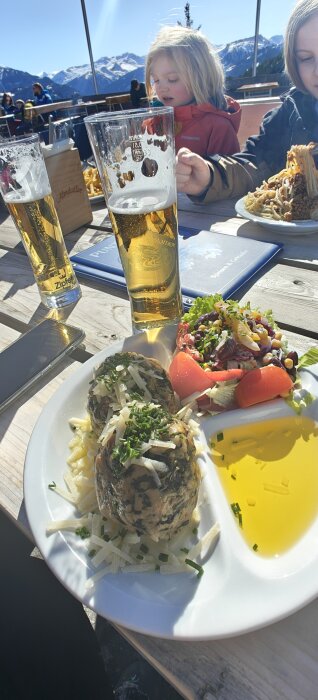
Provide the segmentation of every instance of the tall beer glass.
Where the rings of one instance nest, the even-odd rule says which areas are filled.
[[[157,327],[179,320],[182,312],[178,257],[178,228],[177,223],[173,110],[170,106],[161,108],[130,110],[113,113],[101,113],[85,118],[86,127],[100,175],[104,192],[124,271],[131,304],[133,330]]]
[[[53,199],[43,156],[37,133],[30,136],[2,141],[0,145],[0,187],[2,195],[21,237],[31,264],[42,302],[49,308],[59,308],[75,302],[80,298],[81,292],[68,256]]]

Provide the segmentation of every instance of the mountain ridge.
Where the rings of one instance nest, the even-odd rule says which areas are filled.
[[[42,71],[41,75],[35,75],[9,67],[0,67],[0,91],[13,92],[15,98],[25,99],[32,96],[32,83],[39,81],[49,90],[54,100],[95,94],[90,64],[83,64],[78,66],[71,66],[65,69],[48,73]],[[145,56],[140,56],[126,51],[120,55],[110,57],[104,56],[95,61],[95,69],[98,89],[101,94],[111,92],[129,91],[131,79],[144,80]],[[215,48],[222,61],[226,76],[235,77],[243,76],[247,69],[252,67],[254,47],[254,37],[248,37],[224,44],[216,45]],[[283,37],[278,35],[268,39],[259,34],[258,41],[258,63],[274,58],[282,49]]]

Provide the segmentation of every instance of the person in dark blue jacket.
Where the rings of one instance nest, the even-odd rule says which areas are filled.
[[[34,96],[34,105],[39,106],[39,105],[48,104],[53,102],[52,98],[48,91],[43,88],[43,86],[39,83],[34,83],[32,87]]]
[[[225,157],[213,154],[204,159],[186,149],[180,149],[177,158],[177,190],[194,196],[198,201],[206,203],[216,200],[234,197],[241,197],[249,191],[253,191],[265,179],[277,173],[285,167],[287,151],[294,145],[307,144],[312,141],[318,142],[318,0],[300,0],[295,7],[288,22],[284,44],[285,62],[286,70],[294,85],[281,99],[281,105],[266,114],[261,124],[259,134],[249,137],[242,152],[229,157]]]

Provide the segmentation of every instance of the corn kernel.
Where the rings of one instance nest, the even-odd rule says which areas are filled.
[[[252,340],[256,342],[258,342],[260,339],[260,337],[258,333],[253,332],[251,338],[252,336]]]
[[[198,329],[198,330],[203,331],[207,330],[206,329],[206,326],[202,324],[201,324]]]
[[[271,343],[272,348],[279,349],[277,348],[281,348],[281,341],[274,338]]]
[[[221,327],[222,325],[222,321],[219,319],[218,319],[214,321],[213,324],[214,327]]]
[[[275,334],[275,339],[281,340],[282,336],[282,332],[280,331],[276,331]]]
[[[263,364],[269,364],[269,363],[272,359],[273,356],[272,353],[267,353],[267,354],[263,356]]]
[[[292,369],[294,365],[293,360],[290,358],[286,358],[284,361],[284,365],[286,368],[287,369]]]

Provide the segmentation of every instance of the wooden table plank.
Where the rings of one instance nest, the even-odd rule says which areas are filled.
[[[286,324],[290,330],[301,329],[314,337],[318,336],[317,322],[318,314],[318,278],[314,271],[305,269],[301,270],[278,264],[266,272],[260,272],[258,282],[249,285],[243,300],[249,300],[253,306],[258,306],[263,309],[271,308],[278,323]],[[54,312],[55,316],[68,320],[71,324],[81,326],[85,321],[86,339],[86,349],[90,352],[94,352],[107,344],[114,332],[119,339],[131,334],[130,308],[127,300],[109,293],[101,294],[99,289],[109,289],[96,284],[86,282],[82,287],[83,297],[74,308],[68,306],[64,311]],[[40,302],[37,288],[26,256],[0,250],[0,290],[1,310],[12,317],[32,324],[47,316],[47,310]]]
[[[28,443],[34,426],[44,406],[55,391],[72,372],[80,365],[68,357],[57,365],[58,366],[37,382],[31,388],[4,411],[0,413],[0,439],[1,445],[0,452],[1,456],[0,463],[0,506],[17,521],[23,498],[23,476],[24,460]]]
[[[40,303],[38,291],[29,263],[26,256],[0,250],[0,310],[14,320],[21,321],[32,326],[47,317],[54,317],[80,327],[84,326],[86,334],[85,347],[88,352],[94,353],[117,340],[123,339],[131,334],[131,327],[130,306],[127,299],[106,293],[108,288],[103,287],[101,292],[98,285],[91,286],[82,285],[82,298],[75,306],[70,306],[58,311],[54,310],[50,311]]]
[[[128,641],[140,651],[188,700],[314,700],[317,696],[317,653],[318,601],[314,601],[301,611],[280,622],[258,631],[233,638],[213,641],[192,643],[157,639],[118,628]]]

